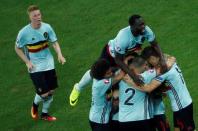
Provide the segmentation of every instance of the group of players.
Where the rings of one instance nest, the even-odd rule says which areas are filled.
[[[156,130],[161,131],[170,131],[170,127],[165,115],[165,107],[162,99],[164,95],[168,96],[170,100],[173,113],[174,129],[176,131],[195,131],[195,126],[193,118],[193,108],[192,99],[189,93],[181,71],[176,62],[175,57],[163,54],[157,42],[154,34],[150,28],[145,23],[143,19],[140,15],[132,15],[129,19],[129,26],[120,30],[116,37],[108,42],[105,46],[99,59],[92,65],[91,69],[87,71],[79,82],[80,83],[75,84],[70,95],[70,105],[75,106],[78,100],[81,91],[86,87],[88,83],[92,82],[92,101],[89,116],[90,124],[92,131],[154,131]],[[141,46],[146,39],[151,45],[142,50]]]
[[[109,41],[105,46],[100,57],[83,76],[81,80],[75,85],[70,95],[70,103],[73,107],[77,104],[80,93],[88,84],[92,82],[92,101],[89,118],[91,127],[93,131],[132,131],[154,131],[152,130],[166,131],[171,130],[165,115],[165,107],[162,100],[162,96],[165,94],[169,96],[173,112],[174,124],[175,130],[186,131],[191,131],[195,130],[195,127],[193,119],[193,107],[192,100],[188,91],[181,71],[176,62],[176,58],[163,54],[156,40],[155,35],[149,27],[145,23],[143,19],[140,15],[132,15],[129,19],[129,26],[120,30],[115,39]],[[15,49],[18,56],[23,60],[27,67],[31,78],[35,87],[36,92],[31,109],[31,115],[33,119],[38,119],[39,117],[38,113],[39,103],[43,102],[42,112],[40,118],[49,121],[55,121],[56,117],[49,115],[48,110],[53,100],[54,89],[58,87],[56,74],[54,64],[54,60],[49,49],[50,42],[57,53],[59,63],[64,64],[66,60],[63,56],[55,33],[49,24],[42,22],[40,9],[35,5],[28,6],[28,15],[30,19],[30,23],[20,30],[16,40]],[[149,42],[151,45],[143,49],[141,47],[145,40]]]

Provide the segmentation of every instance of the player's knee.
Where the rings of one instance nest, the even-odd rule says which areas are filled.
[[[53,101],[53,97],[52,94],[48,94],[48,96],[42,97],[43,101],[48,102],[52,102]]]

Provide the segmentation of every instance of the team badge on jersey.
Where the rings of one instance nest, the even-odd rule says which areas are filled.
[[[48,39],[49,37],[48,33],[46,32],[45,31],[43,35],[45,39]]]
[[[121,51],[121,48],[118,46],[116,46],[116,50],[119,51]]]
[[[104,81],[105,84],[108,84],[110,81],[106,79]]]

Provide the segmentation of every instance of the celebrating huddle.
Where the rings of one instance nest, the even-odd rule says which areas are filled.
[[[195,126],[193,118],[193,106],[192,99],[189,93],[181,71],[176,62],[176,58],[172,56],[162,53],[161,49],[158,44],[154,33],[140,15],[132,15],[129,19],[129,26],[126,27],[120,30],[115,38],[109,41],[104,47],[99,58],[83,76],[81,80],[75,84],[69,98],[71,106],[75,106],[79,100],[80,94],[88,84],[92,82],[92,101],[89,116],[89,120],[92,131],[156,131],[170,131],[170,126],[165,114],[165,106],[162,99],[166,96],[169,97],[173,113],[174,127],[175,131],[195,131]],[[58,56],[58,60],[62,65],[66,61],[61,52],[61,50],[55,33],[50,25],[41,21],[41,14],[39,8],[33,5],[28,8],[28,13],[31,23],[26,26],[19,32],[15,46],[15,50],[18,55],[25,63],[31,78],[35,87],[36,94],[31,109],[31,115],[33,119],[38,119],[39,117],[38,113],[39,103],[43,101],[43,106],[40,118],[47,121],[55,121],[56,117],[49,115],[48,110],[53,100],[53,96],[54,90],[58,87],[56,74],[54,64],[54,60],[50,52],[49,47],[50,43],[51,43]],[[143,49],[142,46],[145,41],[147,41],[151,44]]]
[[[181,71],[176,62],[176,58],[162,53],[160,48],[156,41],[155,36],[151,29],[147,26],[140,15],[132,15],[129,19],[129,26],[120,30],[115,39],[109,41],[107,45],[104,48],[100,57],[84,75],[79,83],[75,84],[70,96],[70,105],[75,106],[78,100],[81,91],[85,88],[88,83],[92,82],[92,100],[89,118],[91,127],[93,131],[153,131],[157,130],[162,131],[170,131],[169,123],[166,118],[165,113],[165,107],[163,103],[163,96],[167,95],[170,100],[173,113],[174,125],[175,130],[186,131],[193,131],[195,128],[193,117],[193,106],[191,97],[188,91]],[[142,50],[141,47],[145,39],[152,44]]]

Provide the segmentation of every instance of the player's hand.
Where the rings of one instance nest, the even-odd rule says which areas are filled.
[[[176,58],[172,56],[170,56],[167,60],[167,67],[169,70],[176,61]]]
[[[124,58],[124,62],[127,66],[128,64],[128,62],[129,60],[134,58],[134,56],[130,55]]]
[[[161,68],[161,74],[163,74],[168,71],[168,69],[166,63],[163,61],[162,60],[160,64]]]
[[[69,100],[70,100],[70,104],[71,106],[75,106],[77,104],[80,93],[75,87],[75,85],[70,95]]]
[[[142,86],[138,86],[134,81],[135,80],[131,79],[132,78],[127,75],[129,74],[125,75],[125,77],[123,79],[126,83],[134,88],[135,88],[141,91],[145,91],[143,89],[143,84]]]
[[[58,55],[58,62],[62,64],[62,65],[67,61],[65,59],[62,55]]]
[[[29,71],[33,70],[34,66],[31,61],[28,61],[26,64],[27,67]]]
[[[156,67],[155,69],[157,76],[160,75],[161,75],[161,67],[157,66],[159,67]]]

